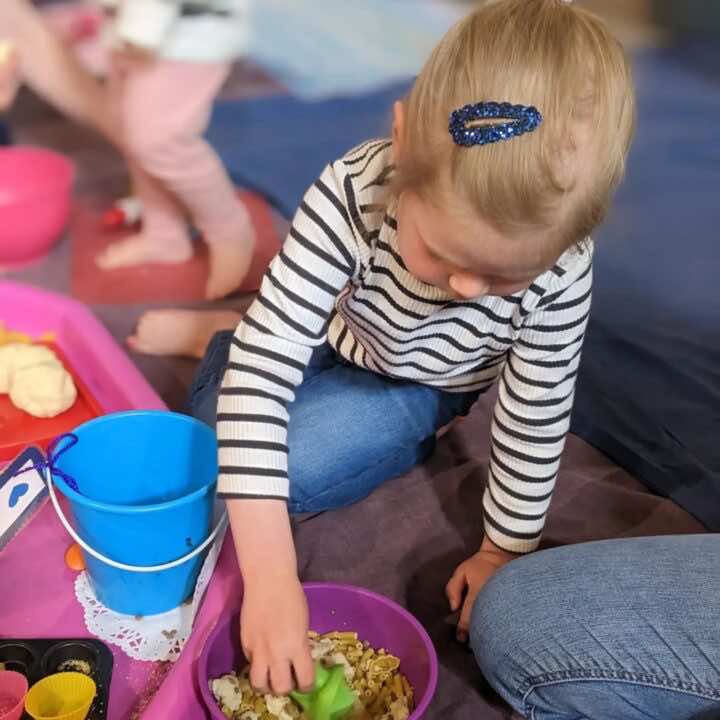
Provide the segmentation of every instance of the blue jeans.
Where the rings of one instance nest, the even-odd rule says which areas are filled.
[[[720,536],[716,535],[660,537],[598,542],[544,551],[512,562],[493,577],[478,596],[471,623],[471,644],[482,671],[500,695],[522,715],[533,720],[712,720],[720,719]]]
[[[318,512],[352,504],[364,498],[385,481],[405,473],[428,456],[434,448],[436,431],[458,416],[467,414],[479,393],[450,393],[412,382],[398,381],[361,369],[342,360],[329,345],[323,345],[314,352],[289,411],[288,435],[290,492],[289,509],[294,513]],[[191,413],[211,426],[215,425],[218,390],[226,367],[232,336],[232,332],[221,332],[215,335],[197,372],[191,389],[190,404]]]

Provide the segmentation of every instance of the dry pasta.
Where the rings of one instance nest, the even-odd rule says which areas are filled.
[[[348,720],[407,720],[414,706],[413,691],[406,677],[400,673],[400,660],[382,649],[376,650],[360,640],[355,632],[341,631],[321,635],[312,631],[309,635],[312,658],[328,667],[342,665],[348,685],[357,695],[356,705]],[[229,720],[307,720],[307,716],[291,698],[259,694],[251,688],[247,669],[238,675],[233,673],[210,681],[210,687],[222,711]]]

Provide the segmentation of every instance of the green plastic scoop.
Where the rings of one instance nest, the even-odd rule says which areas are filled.
[[[300,705],[311,720],[341,720],[349,715],[356,701],[356,695],[348,686],[345,678],[344,669],[341,664],[328,669],[316,662],[316,676],[314,689],[309,693],[292,692],[291,697]]]

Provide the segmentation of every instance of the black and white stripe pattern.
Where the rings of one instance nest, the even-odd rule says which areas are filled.
[[[314,348],[328,340],[342,357],[368,370],[453,391],[484,390],[499,379],[499,395],[493,423],[489,485],[484,500],[485,529],[495,544],[517,553],[533,550],[539,542],[569,425],[575,382],[590,305],[592,245],[590,241],[565,253],[553,269],[540,277],[526,291],[507,298],[492,297],[460,302],[410,276],[398,254],[393,206],[384,204],[385,186],[392,173],[389,142],[380,140],[363,144],[326,169],[305,196],[283,248],[266,275],[260,293],[237,330],[219,402],[220,493],[226,497],[288,497],[287,456],[288,406]]]

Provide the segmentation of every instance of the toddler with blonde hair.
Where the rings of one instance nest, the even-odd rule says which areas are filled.
[[[595,16],[562,0],[499,0],[484,3],[446,35],[425,65],[407,98],[394,106],[393,139],[368,141],[329,165],[305,195],[281,252],[271,265],[258,296],[234,332],[216,334],[198,371],[191,399],[194,414],[216,427],[219,447],[219,492],[227,501],[244,587],[241,633],[254,687],[280,693],[312,685],[313,669],[307,642],[308,612],[297,571],[289,514],[326,511],[359,501],[384,482],[406,472],[431,454],[439,429],[468,412],[478,397],[496,383],[500,386],[492,426],[489,476],[482,509],[485,531],[476,553],[457,568],[446,589],[452,609],[461,611],[457,636],[466,640],[473,601],[490,575],[513,558],[538,548],[565,443],[591,297],[593,244],[588,235],[602,220],[623,172],[634,124],[634,91],[628,62],[622,48]]]

